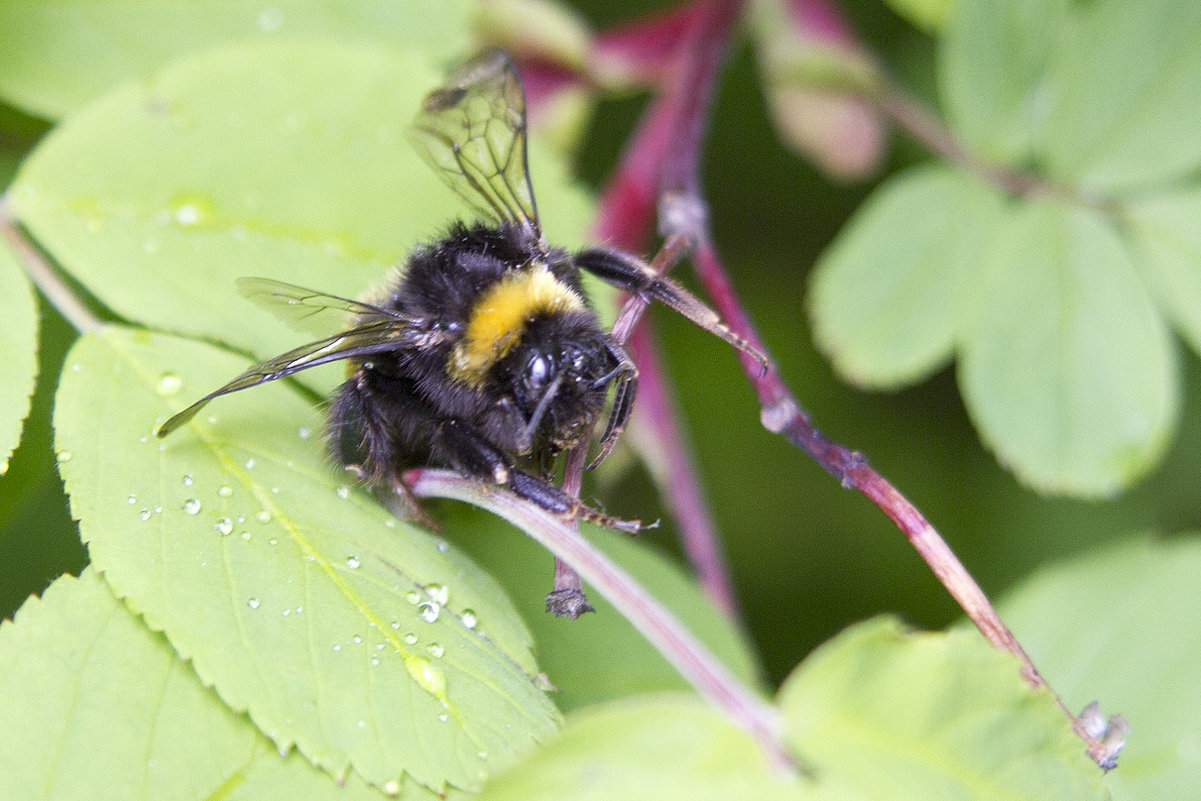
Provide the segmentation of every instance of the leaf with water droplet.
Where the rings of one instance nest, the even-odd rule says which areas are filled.
[[[106,583],[89,568],[77,579],[68,575],[55,581],[40,598],[32,597],[17,613],[14,622],[0,625],[0,768],[0,799],[88,799],[94,801],[190,801],[197,798],[262,799],[294,798],[327,801],[373,801],[380,794],[352,772],[342,782],[314,767],[300,753],[283,754],[243,715],[235,714],[203,683],[162,637],[153,633],[113,595]],[[406,800],[433,801],[437,797],[409,781],[403,784]]]
[[[165,440],[143,437],[191,398],[159,395],[155,385],[167,362],[187,366],[180,374],[186,387],[214,385],[241,369],[242,359],[196,341],[115,327],[81,338],[69,356],[88,367],[83,373],[65,372],[56,400],[57,447],[75,455],[61,470],[93,562],[127,603],[165,636],[229,705],[247,713],[283,749],[294,744],[306,757],[336,774],[350,766],[379,786],[403,770],[427,786],[475,786],[481,771],[490,772],[554,729],[559,715],[539,687],[529,633],[495,582],[454,548],[440,549],[438,539],[406,524],[384,526],[390,515],[366,492],[340,499],[334,491],[343,477],[327,465],[320,443],[294,436],[300,422],[313,414],[309,400],[282,382],[242,394],[217,425],[197,420]],[[488,610],[486,637],[461,625],[459,615],[465,609]],[[249,516],[245,537],[216,536]],[[280,612],[305,606],[303,626]],[[138,523],[140,505],[161,511]],[[406,631],[421,631],[421,643],[409,643]],[[485,767],[476,755],[483,749],[491,755]],[[362,731],[356,723],[363,718],[374,724]]]
[[[32,289],[18,266],[6,244],[0,240],[0,321],[0,353],[4,353],[4,373],[0,383],[0,475],[6,474],[9,459],[20,438],[23,421],[28,414],[37,371],[37,351],[39,332],[38,313]]]

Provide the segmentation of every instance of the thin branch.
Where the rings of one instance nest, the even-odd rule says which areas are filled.
[[[19,226],[12,214],[7,195],[1,195],[0,200],[0,231],[16,256],[18,261],[30,279],[47,299],[80,334],[87,333],[101,328],[103,324],[78,298],[46,260],[42,253]]]
[[[600,201],[595,232],[596,240],[633,252],[644,250],[658,207],[660,220],[690,223],[661,225],[664,230],[688,231],[691,226],[688,212],[681,216],[678,208],[662,202],[663,178],[670,175],[678,198],[680,185],[697,189],[695,181],[681,176],[695,175],[714,85],[730,30],[743,4],[717,0],[684,7],[668,21],[675,32],[670,49],[660,40],[664,22],[659,16],[622,30],[621,46],[633,50],[642,24],[657,45],[642,55],[657,60],[652,72],[663,82],[640,123]],[[710,600],[736,621],[736,598],[722,547],[705,500],[693,459],[678,424],[678,415],[659,368],[659,358],[649,337],[634,337],[631,350],[642,374],[638,416],[654,421],[647,434],[655,442],[650,448],[664,465],[652,473],[680,531],[681,545]],[[690,244],[690,237],[669,237],[652,268],[666,271]],[[627,304],[614,328],[614,337],[625,342],[644,306]]]
[[[795,762],[782,742],[782,722],[778,710],[747,687],[732,673],[670,612],[627,573],[556,516],[505,491],[497,491],[477,481],[465,478],[451,471],[425,469],[412,473],[411,490],[420,497],[445,497],[468,502],[509,520],[564,562],[570,564],[626,617],[701,695],[723,714],[755,738],[775,765],[795,769]]]

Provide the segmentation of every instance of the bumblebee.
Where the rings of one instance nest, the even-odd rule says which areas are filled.
[[[550,480],[556,455],[583,442],[604,413],[610,390],[614,396],[593,468],[610,452],[629,420],[637,385],[637,369],[622,345],[603,330],[581,286],[581,269],[628,292],[663,303],[765,364],[765,357],[721,323],[717,315],[676,283],[660,276],[638,257],[617,250],[593,248],[574,253],[548,245],[542,233],[527,166],[525,97],[517,70],[504,53],[493,49],[476,57],[453,73],[445,86],[427,95],[415,119],[413,137],[421,156],[488,222],[454,223],[443,238],[415,249],[391,285],[372,302],[346,299],[266,279],[239,279],[239,291],[258,304],[299,318],[332,311],[351,319],[345,330],[260,363],[169,419],[157,432],[161,438],[182,426],[212,399],[341,359],[350,362],[349,376],[329,402],[326,438],[332,459],[377,488],[390,488],[407,497],[403,474],[414,467],[438,466],[502,487],[551,512],[634,530],[638,524],[613,519],[580,504]]]

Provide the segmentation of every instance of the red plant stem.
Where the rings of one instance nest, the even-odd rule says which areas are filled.
[[[667,189],[673,197],[699,195],[698,168],[705,123],[728,34],[742,7],[742,3],[709,0],[673,17],[672,24],[683,29],[663,70],[664,84],[643,118],[601,200],[594,232],[596,240],[631,251],[643,250],[651,231],[657,204]],[[708,596],[718,608],[736,621],[737,606],[727,563],[701,488],[694,461],[680,429],[659,356],[649,335],[639,334],[633,337],[631,350],[640,369],[640,400],[637,414],[646,420],[664,467],[655,473],[663,496],[680,529],[682,546]],[[658,34],[661,19],[650,20],[651,32]],[[635,35],[627,28],[624,37]],[[671,228],[693,228],[689,224]]]

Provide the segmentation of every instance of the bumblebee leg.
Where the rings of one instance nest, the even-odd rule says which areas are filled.
[[[575,264],[606,282],[651,301],[656,301],[672,309],[703,329],[709,331],[759,362],[766,371],[770,363],[765,355],[743,338],[729,329],[715,312],[677,283],[658,274],[644,262],[633,255],[600,248],[581,251],[574,258]]]
[[[609,455],[626,426],[632,411],[638,383],[638,371],[632,360],[616,342],[610,341],[608,345],[610,353],[618,365],[610,375],[605,377],[603,381],[616,380],[616,385],[613,403],[601,441],[601,448],[595,458],[586,466],[588,470],[594,469]]]
[[[439,425],[434,446],[435,453],[446,463],[462,474],[509,488],[513,493],[558,516],[569,519],[577,518],[603,526],[633,533],[641,529],[640,521],[629,521],[609,516],[583,504],[546,479],[540,478],[515,466],[512,459],[485,439],[482,434],[466,423],[450,418]]]

